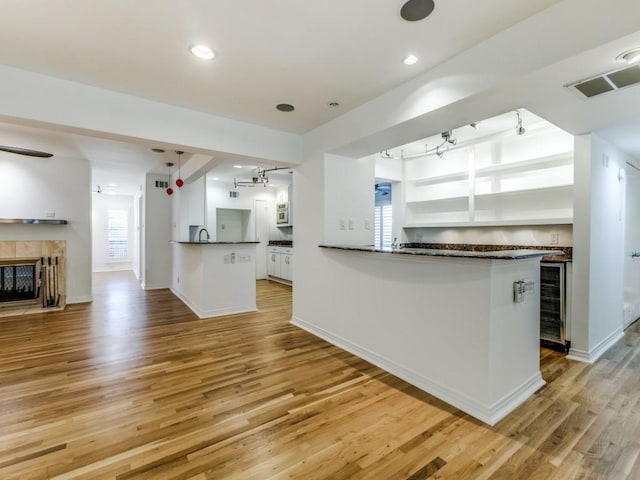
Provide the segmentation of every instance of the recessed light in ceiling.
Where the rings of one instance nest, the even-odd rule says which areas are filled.
[[[239,165],[233,165],[233,167],[239,169],[243,168],[243,166]]]
[[[293,105],[285,103],[281,103],[276,106],[276,109],[283,112],[290,112],[294,110],[295,108]]]
[[[413,65],[417,63],[418,62],[418,58],[415,55],[411,54],[403,58],[402,61],[405,65]]]
[[[402,7],[400,12],[401,16],[404,20],[412,22],[422,20],[431,14],[435,6],[433,0],[408,0]]]
[[[636,47],[636,48],[624,52],[616,57],[617,60],[623,60],[630,64],[640,61],[640,47]]]
[[[156,153],[165,153],[165,150],[160,148],[152,148],[151,150]]]
[[[331,101],[333,102],[329,102],[327,105],[332,108],[336,108],[340,106],[340,104],[339,102]]]
[[[198,58],[206,60],[213,59],[215,56],[215,54],[211,48],[205,45],[197,44],[190,47],[190,52]]]

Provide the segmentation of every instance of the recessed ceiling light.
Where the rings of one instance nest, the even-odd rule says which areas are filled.
[[[109,183],[108,186],[109,187],[115,188],[119,186],[117,184]]]
[[[160,148],[152,148],[151,150],[156,153],[165,153],[165,150]]]
[[[215,54],[211,48],[205,45],[197,44],[190,47],[190,52],[198,58],[207,60],[215,58]]]
[[[623,60],[630,64],[640,61],[640,47],[636,47],[636,48],[624,52],[616,57],[617,60]]]
[[[403,58],[402,61],[405,65],[413,65],[417,63],[418,61],[418,59],[416,55],[410,54]]]
[[[243,168],[243,166],[239,165],[233,165],[233,167],[239,169]]]
[[[295,108],[293,105],[285,103],[281,103],[276,106],[276,109],[283,112],[290,112],[294,110]]]
[[[221,179],[218,177],[212,177],[212,180],[217,181]]]
[[[328,103],[328,106],[332,108],[336,108],[340,106],[340,103],[338,102],[333,101]]]

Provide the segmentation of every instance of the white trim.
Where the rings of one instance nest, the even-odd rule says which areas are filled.
[[[87,296],[67,297],[66,297],[65,301],[65,305],[83,303],[89,303],[93,301],[92,295]]]
[[[200,318],[209,318],[235,314],[253,312],[257,311],[257,305],[255,304],[234,306],[209,310],[203,310],[197,307],[189,298],[177,291],[171,288],[171,292],[177,297]]]
[[[568,359],[587,363],[591,364],[596,362],[605,352],[621,339],[625,336],[621,326],[619,327],[606,338],[589,351],[580,350],[571,347],[567,356]]]
[[[171,288],[170,285],[162,284],[155,284],[157,285],[151,284],[147,284],[143,282],[142,282],[141,286],[143,290],[152,290],[167,289]]]
[[[430,394],[442,400],[489,425],[494,425],[501,419],[511,412],[545,384],[539,372],[492,405],[486,405],[446,386],[440,384],[388,359],[305,321],[294,315],[291,320],[292,324],[310,333],[391,373]]]

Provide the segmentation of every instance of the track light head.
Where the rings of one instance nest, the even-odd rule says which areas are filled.
[[[522,125],[522,120],[521,115],[519,111],[515,111],[515,112],[517,116],[517,124],[516,131],[517,135],[524,135],[526,131],[526,130]]]

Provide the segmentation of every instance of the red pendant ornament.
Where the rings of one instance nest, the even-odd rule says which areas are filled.
[[[169,180],[171,177],[171,166],[172,168],[174,164],[171,162],[167,162],[166,165],[168,167],[169,171]],[[166,190],[167,195],[171,196],[174,192],[172,188],[170,187],[169,186]],[[168,181],[167,184],[169,183]]]
[[[180,188],[184,185],[184,181],[179,177],[181,177],[180,173],[181,163],[181,155],[185,152],[181,151],[175,151],[178,157],[178,177],[175,182],[177,187]]]

